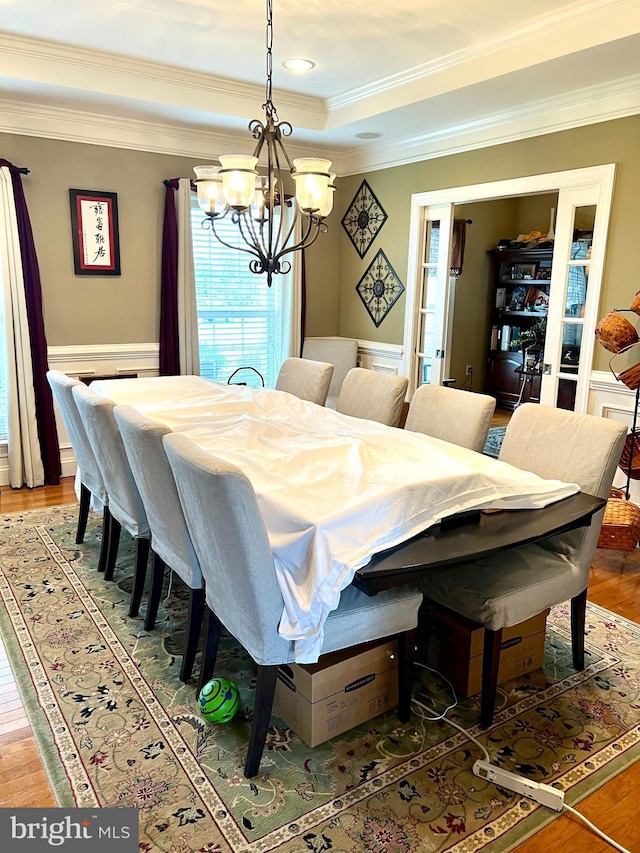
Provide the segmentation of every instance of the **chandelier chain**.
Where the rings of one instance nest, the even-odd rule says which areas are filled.
[[[304,157],[291,161],[282,139],[292,134],[291,123],[279,121],[272,97],[273,49],[273,0],[266,0],[266,78],[264,111],[267,120],[252,119],[248,128],[256,142],[252,155],[220,155],[220,167],[196,166],[199,205],[208,217],[208,224],[217,240],[227,248],[251,255],[249,268],[252,273],[266,276],[266,283],[270,288],[274,275],[290,273],[292,266],[289,256],[312,245],[319,235],[327,232],[326,218],[332,210],[334,186],[329,183],[333,175],[328,171],[332,162],[323,158]],[[235,246],[217,228],[217,223],[228,216],[237,230],[239,241]],[[266,173],[263,162],[261,173],[257,167],[261,154],[266,161]],[[296,196],[287,195],[293,182]]]
[[[273,17],[272,0],[267,0],[266,5],[267,10],[266,31],[266,100],[264,106],[265,111],[268,118],[273,118],[276,122],[278,119],[277,112],[272,99],[272,84],[273,62],[272,52],[273,46]]]

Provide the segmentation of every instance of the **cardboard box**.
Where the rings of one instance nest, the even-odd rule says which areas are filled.
[[[428,629],[436,647],[432,658],[433,666],[449,680],[459,694],[468,697],[480,692],[481,686],[484,628],[456,613],[434,604],[427,617],[430,621]],[[526,674],[542,666],[544,655],[546,620],[549,610],[519,624],[503,630],[498,683]]]
[[[377,641],[326,655],[316,664],[290,664],[279,667],[273,711],[312,748],[384,712],[397,708],[398,698],[397,643],[393,640],[381,643]]]

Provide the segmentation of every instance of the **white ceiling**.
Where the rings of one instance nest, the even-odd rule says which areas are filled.
[[[504,0],[393,0],[388,6],[364,0],[274,0],[274,99],[280,118],[295,126],[288,148],[294,155],[312,150],[331,156],[339,174],[384,166],[640,112],[640,0],[536,0],[530,7]],[[246,152],[248,120],[262,117],[265,74],[265,0],[0,0],[0,130],[212,158],[232,145]],[[283,69],[282,60],[292,56],[311,58],[317,66],[304,76]],[[365,143],[355,134],[374,131],[383,136]]]

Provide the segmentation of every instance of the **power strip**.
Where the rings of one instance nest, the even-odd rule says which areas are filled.
[[[477,759],[473,766],[473,773],[480,778],[484,779],[502,787],[520,794],[556,811],[562,811],[564,802],[564,792],[543,783],[538,783],[498,767],[483,759]]]

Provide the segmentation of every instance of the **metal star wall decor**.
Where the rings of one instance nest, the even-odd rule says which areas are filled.
[[[365,179],[361,185],[348,208],[342,220],[342,224],[360,257],[363,258],[374,239],[386,221],[388,217]]]
[[[400,281],[382,249],[376,255],[356,287],[357,291],[377,328],[404,291],[404,287]]]

